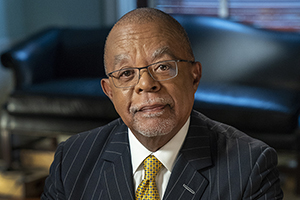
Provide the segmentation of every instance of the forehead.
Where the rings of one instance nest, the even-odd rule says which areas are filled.
[[[158,59],[166,57],[170,59],[175,59],[176,57],[172,51],[169,46],[160,46],[151,51],[150,51],[149,55],[145,56],[147,57],[152,61],[154,61]],[[114,65],[117,65],[123,61],[129,60],[132,59],[132,56],[130,56],[130,53],[124,52],[126,53],[122,53],[114,55],[113,59],[114,63]]]
[[[136,59],[136,56],[143,56],[149,59],[155,59],[161,56],[166,55],[174,57],[177,57],[177,51],[180,46],[180,40],[176,33],[172,28],[164,26],[158,23],[148,23],[144,24],[129,24],[117,27],[112,30],[108,38],[107,43],[107,58],[109,62],[117,63],[123,60]]]

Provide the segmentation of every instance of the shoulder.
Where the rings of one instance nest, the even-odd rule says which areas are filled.
[[[229,125],[219,122],[215,121],[196,111],[193,111],[192,115],[193,123],[196,124],[201,124],[202,127],[205,127],[206,130],[209,134],[213,143],[215,143],[218,147],[219,148],[226,148],[230,147],[243,148],[241,149],[247,148],[251,150],[258,150],[258,152],[262,152],[265,149],[270,148],[267,144],[262,141],[259,140],[251,137],[245,133]]]
[[[231,126],[212,120],[198,112],[193,111],[192,115],[191,126],[198,127],[194,134],[206,134],[210,139],[210,147],[213,166],[208,170],[202,173],[211,180],[217,180],[218,186],[221,186],[219,191],[221,195],[228,195],[228,184],[233,188],[239,188],[244,192],[238,193],[235,189],[231,194],[237,195],[235,199],[251,199],[251,198],[255,199],[263,195],[267,200],[278,196],[278,200],[282,198],[282,193],[280,188],[279,175],[277,167],[277,154],[275,150],[262,141],[251,137],[239,130]],[[222,175],[219,174],[222,170]]]
[[[114,131],[120,127],[124,128],[126,127],[122,120],[120,118],[113,121],[106,125],[90,130],[83,132],[77,134],[72,136],[65,141],[59,144],[58,150],[62,151],[64,154],[72,152],[79,152],[77,151],[83,152],[88,149],[92,147],[97,147],[99,152],[100,150],[101,152],[101,148],[104,148],[106,143],[108,142],[113,135]]]

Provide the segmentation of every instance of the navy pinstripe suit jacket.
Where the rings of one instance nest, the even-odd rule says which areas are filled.
[[[216,199],[226,200],[251,199],[282,199],[282,193],[278,176],[277,166],[277,155],[274,149],[259,141],[251,138],[239,131],[229,126],[211,120],[194,110],[191,115],[191,122],[187,136],[177,158],[164,196],[163,200]],[[41,199],[67,199],[74,200],[81,199],[134,200],[134,193],[130,150],[127,133],[127,126],[119,119],[105,126],[86,132],[75,135],[66,141],[60,144],[55,155],[55,158],[50,170],[50,174],[46,181],[44,193]]]

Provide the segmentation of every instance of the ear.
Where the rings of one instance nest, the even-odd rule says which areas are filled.
[[[102,89],[104,92],[110,99],[112,102],[113,94],[111,86],[111,83],[108,78],[103,78],[101,81],[101,85]]]
[[[202,74],[202,66],[200,62],[195,62],[194,64],[193,62],[193,67],[192,74],[194,82],[193,82],[195,93],[197,89],[200,82],[200,81]]]

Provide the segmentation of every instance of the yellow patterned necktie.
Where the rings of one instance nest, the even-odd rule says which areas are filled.
[[[156,185],[155,178],[159,170],[161,169],[162,165],[162,164],[155,156],[151,155],[145,159],[143,163],[145,172],[145,176],[144,178],[138,187],[136,193],[136,200],[158,200],[160,199],[158,191]]]

